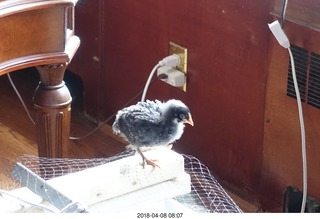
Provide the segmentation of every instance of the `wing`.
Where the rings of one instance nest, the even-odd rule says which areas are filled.
[[[139,119],[151,122],[152,123],[158,123],[160,119],[161,120],[163,115],[162,110],[162,108],[163,104],[159,101],[158,100],[152,101],[147,100],[146,102],[138,102],[136,106],[137,106],[137,110],[135,110],[136,115]]]
[[[128,141],[133,144],[139,144],[139,142],[143,142],[147,138],[149,133],[153,130],[157,129],[159,122],[163,119],[162,108],[162,103],[157,100],[153,102],[154,101],[148,101],[144,102],[139,102],[136,104],[118,111],[115,121],[112,126],[114,133],[119,134],[123,134]]]

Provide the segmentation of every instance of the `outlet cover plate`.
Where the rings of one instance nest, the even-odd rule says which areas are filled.
[[[169,55],[175,54],[179,56],[181,61],[181,62],[179,66],[177,66],[177,69],[185,74],[186,77],[187,71],[187,48],[181,46],[173,42],[169,42]],[[182,90],[186,92],[186,81],[188,80],[185,80],[185,83],[183,87],[181,87]]]

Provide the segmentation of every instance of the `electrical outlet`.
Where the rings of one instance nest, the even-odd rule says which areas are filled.
[[[187,48],[181,46],[173,42],[169,42],[169,55],[175,54],[179,56],[181,61],[180,65],[176,67],[178,68],[177,69],[185,74],[185,77],[188,77],[187,76]],[[187,82],[186,78],[185,79],[185,83],[184,84],[181,88],[182,90],[186,92],[186,86],[187,86],[186,82]]]

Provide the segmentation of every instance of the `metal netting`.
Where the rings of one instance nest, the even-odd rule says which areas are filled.
[[[214,178],[209,170],[201,161],[194,157],[189,155],[182,155],[184,158],[185,172],[189,174],[191,178],[191,192],[177,197],[174,199],[195,212],[210,213],[240,213],[242,211],[234,201],[230,197],[216,179]],[[136,152],[132,150],[128,150],[109,158],[80,159],[60,158],[52,158],[38,157],[31,155],[24,155],[18,158],[18,162],[22,164],[45,180],[48,180],[60,176],[76,172],[101,165],[133,155]]]
[[[208,168],[198,159],[193,156],[189,155],[183,155],[185,162],[185,170],[191,177],[191,193],[175,198],[179,201],[193,210],[197,212],[218,213],[237,213],[242,211],[236,204],[229,196],[220,184],[212,175]]]

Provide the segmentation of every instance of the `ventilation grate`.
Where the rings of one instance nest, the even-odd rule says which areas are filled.
[[[313,53],[311,53],[310,60],[309,80],[308,87],[308,104],[317,108],[320,108],[320,55]]]
[[[320,109],[320,55],[309,51],[303,48],[291,44],[291,48],[295,63],[297,79],[301,100],[301,101],[306,103],[312,106]],[[296,99],[295,89],[294,86],[292,72],[291,63],[289,59],[288,77],[287,88],[287,94],[288,96]]]

